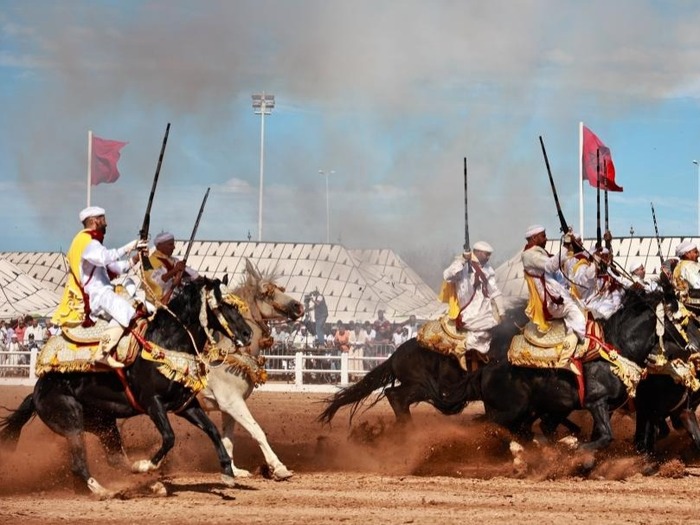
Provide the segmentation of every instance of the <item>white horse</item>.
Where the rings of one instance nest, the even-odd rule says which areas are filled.
[[[208,379],[208,386],[197,396],[205,411],[221,410],[222,414],[223,432],[223,442],[231,459],[234,476],[241,477],[250,476],[250,472],[236,467],[233,458],[234,426],[236,422],[240,423],[258,443],[264,456],[272,477],[276,480],[288,479],[294,474],[281,462],[268,443],[265,433],[253,417],[245,402],[257,385],[265,381],[264,365],[259,355],[261,348],[267,348],[273,343],[268,322],[274,320],[296,320],[304,315],[304,306],[284,292],[284,288],[275,284],[273,275],[262,275],[248,259],[246,259],[246,276],[242,285],[233,292],[248,304],[249,312],[243,315],[253,331],[250,347],[232,349],[223,365],[211,368]]]

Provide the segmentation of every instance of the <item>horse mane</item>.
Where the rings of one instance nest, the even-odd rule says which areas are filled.
[[[638,364],[642,363],[656,342],[656,308],[661,301],[675,301],[675,295],[662,285],[662,289],[650,292],[636,289],[629,289],[626,293],[620,309],[607,320],[602,323],[606,341],[618,348],[624,356],[632,359]]]
[[[179,292],[168,304],[167,310],[161,307],[156,312],[146,332],[146,337],[155,343],[169,349],[183,349],[191,347],[191,342],[185,330],[181,329],[181,325],[191,329],[199,325],[199,316],[201,308],[201,299],[200,292],[202,288],[212,281],[205,277],[200,277],[183,286]],[[173,313],[178,319],[173,319]]]
[[[280,274],[276,265],[272,269],[262,270],[256,269],[260,275],[260,279],[246,270],[243,275],[236,289],[256,289],[260,284],[265,282],[274,283],[279,278]]]

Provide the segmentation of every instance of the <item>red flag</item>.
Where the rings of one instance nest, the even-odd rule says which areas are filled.
[[[103,139],[93,135],[92,142],[91,185],[97,185],[101,183],[113,183],[119,178],[120,174],[118,170],[117,163],[120,157],[120,150],[128,143],[119,141]]]
[[[582,158],[583,178],[589,182],[593,187],[598,187],[598,161],[600,166],[600,188],[615,192],[622,192],[624,188],[615,184],[615,169],[610,150],[591,130],[584,126],[583,129],[583,149]]]

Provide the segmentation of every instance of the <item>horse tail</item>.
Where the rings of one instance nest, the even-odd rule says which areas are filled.
[[[350,421],[368,396],[370,396],[375,390],[381,389],[376,398],[367,408],[371,408],[373,406],[384,397],[384,388],[397,379],[393,370],[392,360],[395,354],[393,354],[388,359],[367,373],[362,380],[339,391],[326,401],[330,403],[317,419],[319,422],[329,424],[338,410],[344,406],[353,404],[350,415]]]
[[[36,410],[33,399],[32,393],[25,398],[17,409],[12,411],[8,416],[0,418],[0,443],[9,444],[12,451],[16,448],[22,428],[28,422],[34,417]]]

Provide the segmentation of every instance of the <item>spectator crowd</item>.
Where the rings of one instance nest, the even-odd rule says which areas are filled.
[[[47,339],[58,332],[58,328],[47,320],[28,316],[8,320],[0,318],[0,376],[4,377],[11,376],[28,376],[28,370],[26,366],[30,363],[30,355],[33,350],[39,350]]]

